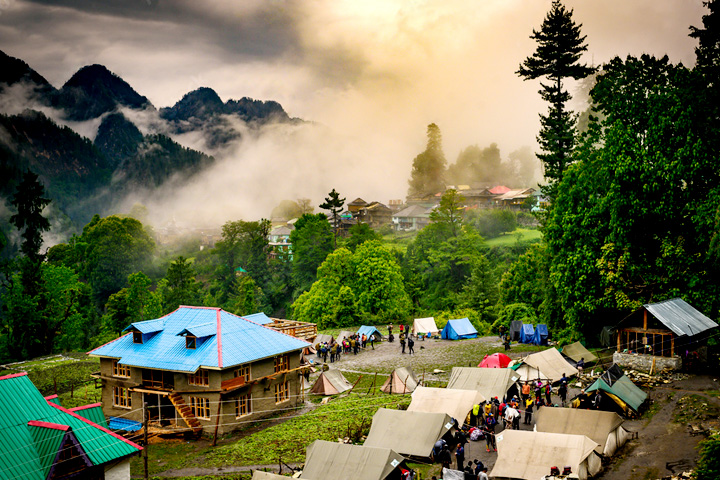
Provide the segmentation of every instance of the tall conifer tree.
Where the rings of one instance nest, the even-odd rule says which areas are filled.
[[[542,151],[536,155],[543,162],[545,177],[550,182],[546,193],[554,196],[556,184],[562,179],[564,171],[571,161],[571,155],[575,141],[575,127],[576,119],[572,112],[566,109],[566,103],[572,98],[563,84],[564,79],[582,79],[596,70],[580,62],[580,57],[587,49],[585,42],[586,37],[581,35],[580,26],[572,20],[572,10],[567,10],[559,0],[554,0],[540,30],[534,30],[530,38],[536,40],[538,45],[535,53],[524,61],[516,73],[527,81],[543,77],[547,82],[541,82],[540,96],[550,104],[547,115],[540,114],[541,129],[537,138]]]
[[[435,194],[444,191],[445,185],[445,180],[446,160],[442,148],[442,136],[439,127],[433,123],[427,126],[427,146],[425,151],[415,157],[409,183],[408,197],[422,197]]]

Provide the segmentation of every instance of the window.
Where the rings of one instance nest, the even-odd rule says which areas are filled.
[[[236,414],[236,418],[252,413],[251,400],[251,394],[246,394],[236,399],[235,406]]]
[[[120,377],[129,378],[130,376],[130,367],[128,366],[119,364],[118,361],[113,361],[113,376]]]
[[[131,408],[131,393],[128,388],[118,387],[113,387],[113,405],[117,407],[126,408]]]
[[[286,379],[286,381],[275,385],[275,397],[276,403],[280,403],[289,400],[289,383]]]
[[[189,349],[196,349],[196,337],[191,335],[187,335],[186,338],[186,348]]]
[[[189,385],[205,386],[209,386],[209,372],[206,370],[199,369],[196,373],[188,375],[188,381]]]
[[[243,365],[234,371],[234,377],[244,377],[245,381],[245,382],[249,382],[251,377],[250,370],[250,366],[248,363],[247,365]]]
[[[284,370],[289,370],[289,354],[284,354],[286,355],[282,355],[275,358],[275,372],[286,371]]]
[[[142,332],[136,331],[134,331],[133,334],[133,343],[138,344],[143,344],[143,336]]]
[[[192,412],[195,417],[210,420],[210,412],[209,399],[200,397],[190,397],[191,402],[191,406]]]

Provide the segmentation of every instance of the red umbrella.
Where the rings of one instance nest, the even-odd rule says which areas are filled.
[[[502,353],[495,353],[491,355],[486,355],[484,359],[480,363],[477,367],[488,368],[506,368],[512,360],[506,355]]]

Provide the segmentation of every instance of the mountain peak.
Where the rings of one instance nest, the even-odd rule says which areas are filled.
[[[67,118],[80,121],[98,117],[104,113],[113,111],[120,105],[136,108],[143,108],[151,105],[147,98],[139,94],[126,82],[121,78],[113,73],[104,66],[95,64],[83,67],[74,74],[63,86],[54,100],[54,106],[65,109]]]
[[[47,80],[30,67],[27,63],[17,58],[12,57],[0,50],[0,84],[12,85],[19,82],[24,82],[34,84],[40,90],[47,93],[54,89]]]
[[[224,109],[225,105],[219,96],[213,89],[206,87],[201,87],[184,95],[183,98],[171,107],[160,109],[160,116],[168,120],[187,120],[194,117],[198,119],[205,119],[211,116],[224,113]]]

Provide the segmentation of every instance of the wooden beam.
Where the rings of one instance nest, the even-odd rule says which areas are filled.
[[[647,331],[647,313],[648,315],[647,309],[644,309],[643,312],[643,329]]]

